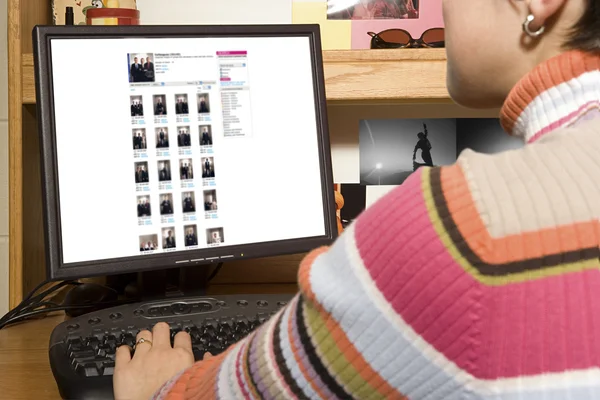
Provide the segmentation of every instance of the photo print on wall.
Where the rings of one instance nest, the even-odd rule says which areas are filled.
[[[505,132],[500,123],[499,118],[461,118],[456,120],[457,142],[457,156],[464,150],[468,148],[474,151],[481,153],[491,154],[509,150],[522,148],[524,144],[521,138],[512,136]]]
[[[415,19],[419,18],[419,0],[359,0],[355,1],[339,0],[327,0],[327,18],[334,20],[367,20],[390,19]]]
[[[401,185],[407,177],[421,166],[439,166],[452,164],[456,159],[456,119],[379,119],[377,120],[361,120],[359,131],[360,183],[366,185]]]

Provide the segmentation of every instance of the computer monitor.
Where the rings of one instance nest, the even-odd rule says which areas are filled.
[[[319,29],[317,25],[274,26],[68,26],[36,27],[33,33],[39,127],[42,159],[42,175],[48,278],[63,279],[199,265],[208,263],[303,252],[332,242],[337,233]]]

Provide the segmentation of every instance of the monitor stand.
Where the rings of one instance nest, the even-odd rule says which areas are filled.
[[[114,306],[123,300],[129,299],[142,302],[180,297],[192,297],[205,295],[208,282],[208,273],[212,270],[209,265],[202,266],[186,267],[175,269],[160,270],[135,274],[127,274],[108,276],[105,285],[90,283],[81,285],[76,288],[74,294],[67,293],[65,300],[69,304],[77,305],[82,304],[96,304],[96,307],[72,307],[66,313],[73,317]],[[104,286],[114,290],[113,291],[102,287]],[[119,297],[114,294],[115,290]]]
[[[206,289],[208,282],[208,276],[212,269],[210,265],[199,265],[192,267],[185,267],[144,272],[136,274],[129,274],[118,276],[107,277],[107,285],[115,289],[119,292],[124,292],[126,298],[132,298],[144,301],[185,296],[201,296],[206,294]]]
[[[207,283],[208,273],[211,268],[207,265],[205,266],[185,267],[174,269],[154,271],[138,273],[136,282],[134,283],[137,287],[137,296],[141,301],[186,296],[196,296],[205,295]]]

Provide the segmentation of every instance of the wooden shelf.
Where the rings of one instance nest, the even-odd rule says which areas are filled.
[[[451,103],[446,87],[446,58],[444,49],[400,49],[398,50],[353,50],[325,51],[323,55],[327,96],[328,102],[332,104],[341,103],[347,104],[358,103],[380,104],[391,103]],[[27,104],[35,104],[35,84],[32,54],[22,54],[22,103]]]

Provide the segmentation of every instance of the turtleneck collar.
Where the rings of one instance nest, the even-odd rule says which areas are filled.
[[[574,125],[579,121],[591,118],[600,118],[600,56],[579,51],[569,51],[552,58],[539,65],[522,79],[518,83],[510,92],[501,110],[500,120],[504,129],[513,136],[520,136],[528,143],[533,142],[548,133],[558,128]]]

